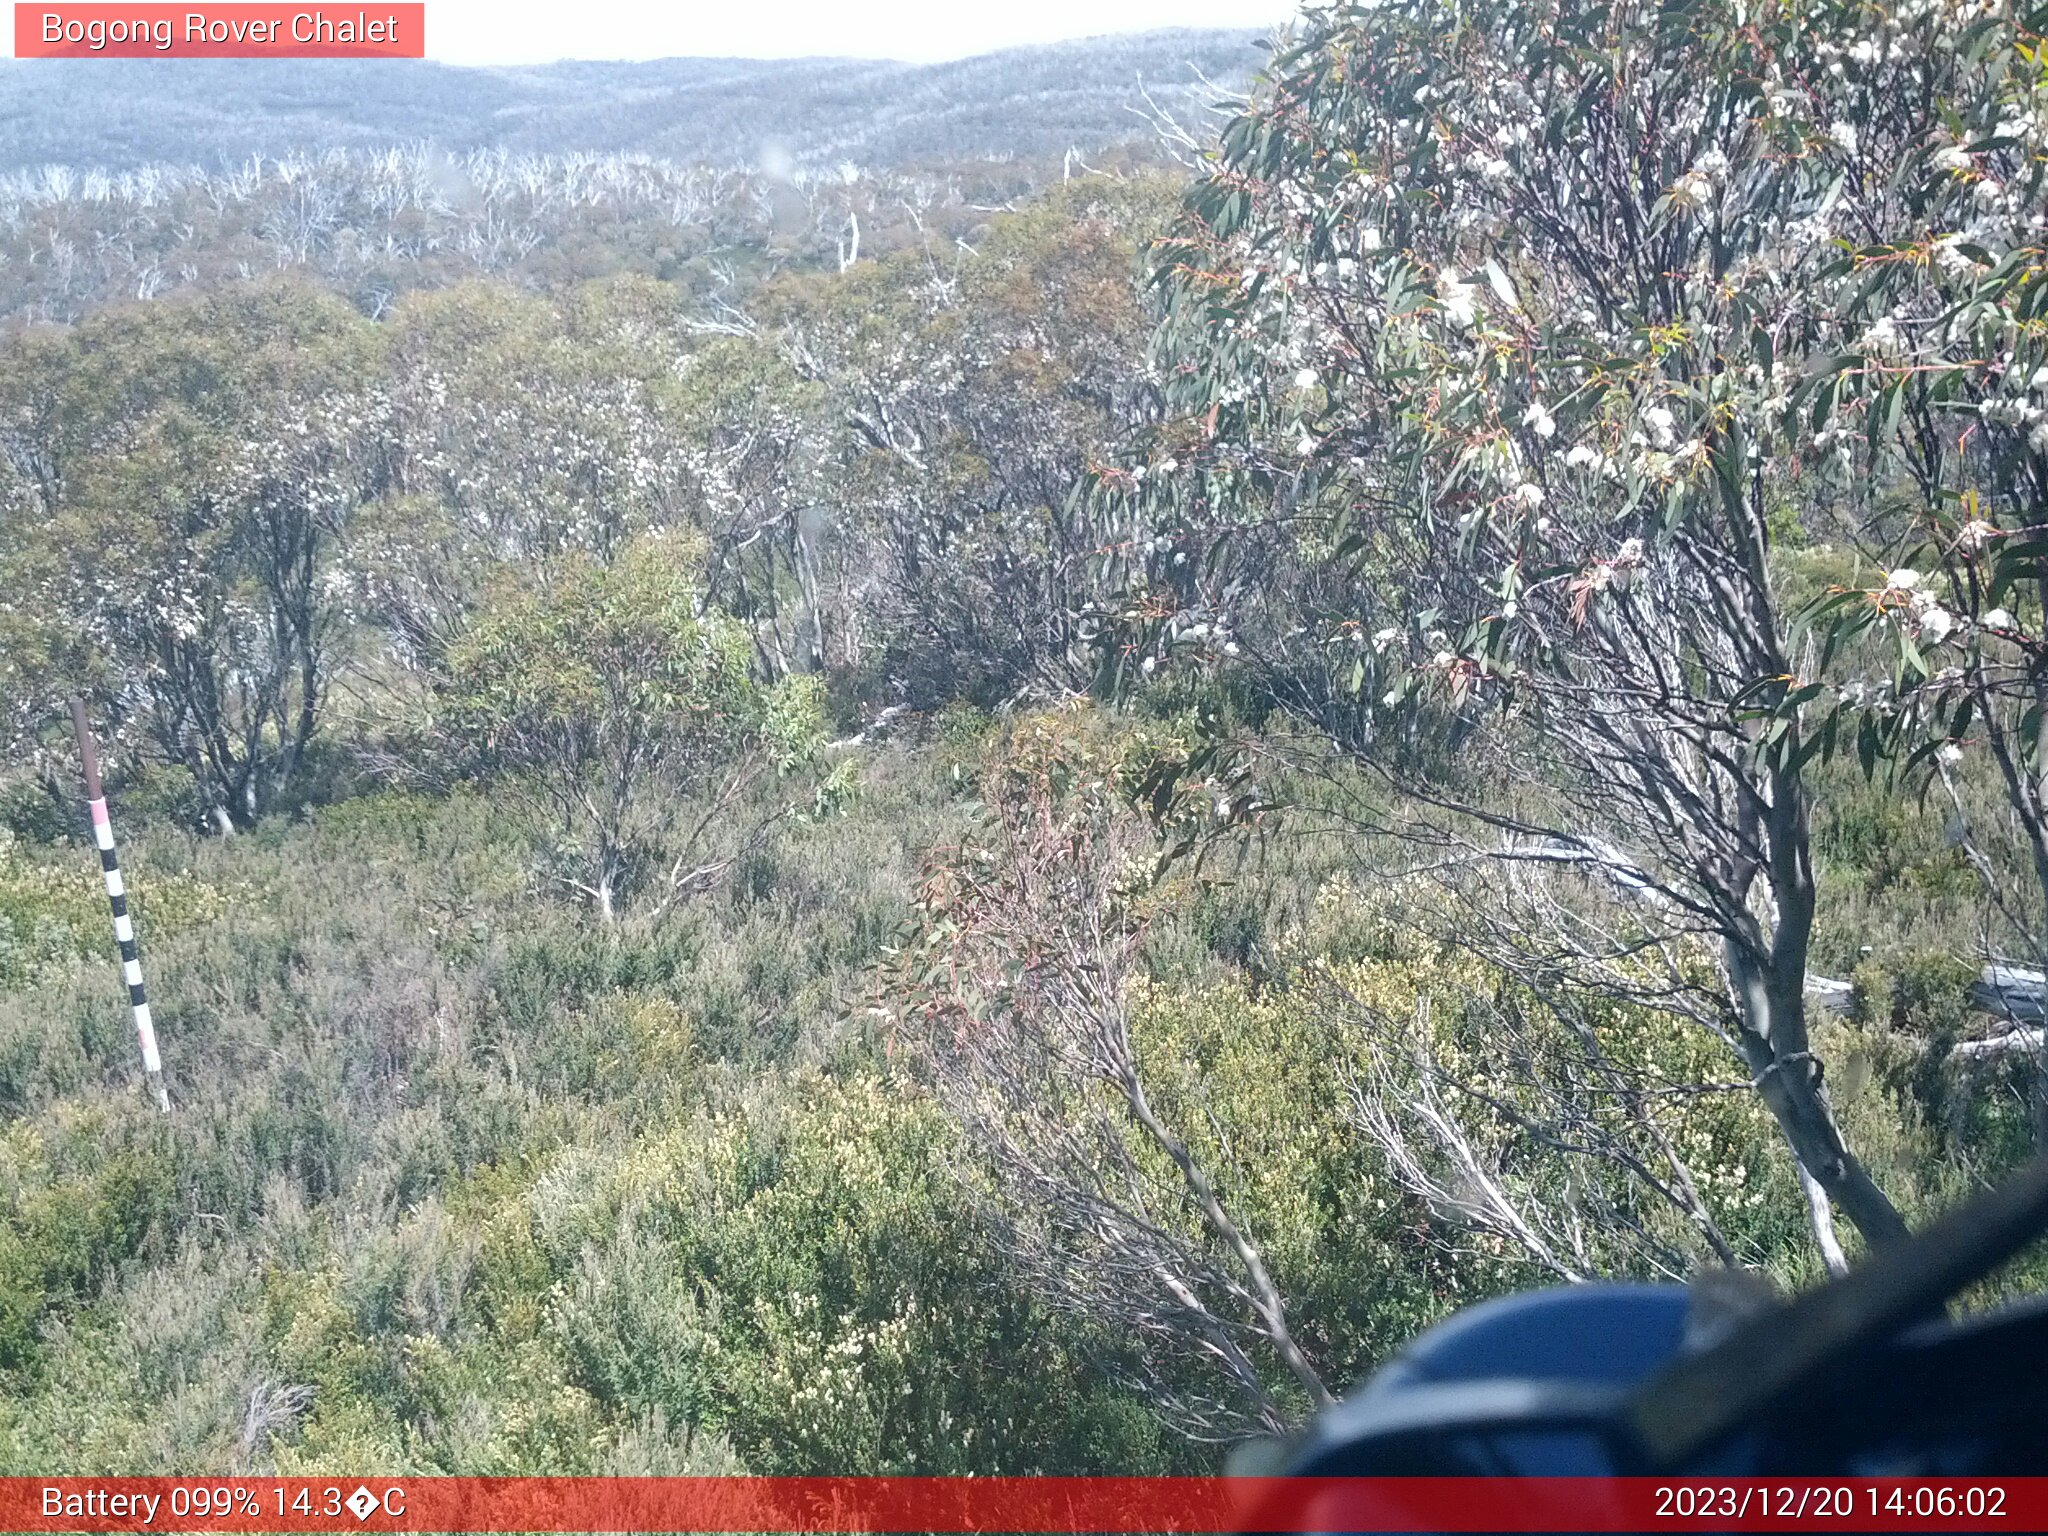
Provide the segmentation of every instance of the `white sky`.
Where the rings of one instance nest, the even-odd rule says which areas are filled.
[[[1209,27],[1274,26],[1294,13],[1295,0],[710,0],[426,0],[428,57],[454,64],[530,64],[563,59],[648,59],[678,56],[782,57],[832,55],[931,61],[963,57],[1010,46],[1173,26]]]

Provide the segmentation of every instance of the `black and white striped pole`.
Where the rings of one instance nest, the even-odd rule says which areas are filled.
[[[86,784],[94,838],[98,850],[146,1077],[161,1112],[169,1113],[170,1106],[150,1010],[146,999],[136,937],[128,909],[126,893],[117,858],[95,745],[82,699],[71,700],[71,711]]]

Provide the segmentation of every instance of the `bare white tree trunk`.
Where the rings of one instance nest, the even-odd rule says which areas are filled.
[[[1829,1275],[1839,1277],[1848,1273],[1848,1264],[1835,1229],[1832,1209],[1825,1189],[1795,1157],[1799,1179],[1807,1202],[1811,1227]]]

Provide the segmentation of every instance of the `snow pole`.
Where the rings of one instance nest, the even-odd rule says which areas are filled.
[[[110,906],[146,1078],[161,1112],[168,1113],[170,1106],[149,1005],[146,999],[136,937],[128,910],[126,892],[119,868],[96,750],[83,701],[73,697],[70,706],[88,797],[88,806]]]

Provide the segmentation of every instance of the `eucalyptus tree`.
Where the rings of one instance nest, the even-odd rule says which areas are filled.
[[[28,464],[33,493],[9,508],[4,580],[19,623],[37,631],[35,686],[46,692],[83,689],[104,701],[120,746],[138,759],[188,769],[208,819],[222,833],[250,824],[285,795],[318,731],[348,621],[337,556],[357,511],[384,491],[389,472],[375,330],[340,301],[286,285],[239,290],[201,301],[107,313],[66,335],[43,439],[11,456]]]
[[[59,332],[45,329],[18,334],[6,348],[0,372],[0,552],[0,575],[7,579],[0,586],[0,752],[37,773],[52,790],[60,782],[51,753],[41,749],[60,719],[65,676],[76,669],[60,653],[69,648],[49,612],[46,593],[37,587],[42,561],[28,553],[42,525],[56,513],[72,436],[65,430],[65,377],[69,353]]]
[[[430,667],[470,618],[497,572],[528,568],[575,550],[605,559],[634,536],[678,522],[685,484],[674,450],[679,428],[667,391],[673,352],[666,347],[659,285],[630,281],[575,291],[559,304],[479,282],[410,298],[391,318],[393,438],[399,449],[393,501],[363,528],[352,570],[364,603],[390,630],[405,660]]]
[[[1445,864],[1568,872],[1478,888],[1471,937],[1525,969],[1643,999],[1728,1036],[1807,1176],[1818,1238],[1837,1264],[1830,1201],[1874,1244],[1904,1235],[1898,1210],[1843,1138],[1809,1030],[1803,991],[1817,905],[1811,832],[1816,757],[1844,741],[1783,585],[1782,539],[1840,510],[1812,460],[1847,410],[1872,437],[1899,431],[1914,372],[1869,367],[1907,322],[1880,313],[1880,290],[1915,283],[1914,265],[1996,281],[2006,257],[1945,226],[1967,181],[1970,203],[2028,216],[2026,181],[1979,162],[2017,144],[1997,113],[2039,77],[2012,13],[1972,0],[1886,8],[1844,1],[1719,0],[1685,6],[1579,0],[1316,4],[1159,252],[1170,417],[1141,460],[1097,475],[1094,494],[1130,509],[1116,673],[1157,674],[1192,654],[1228,662],[1343,755],[1367,761],[1402,790],[1401,829],[1440,843]],[[1872,346],[1844,355],[1844,331],[1876,330]]]
[[[779,801],[759,810],[749,797],[762,779],[793,771],[813,759],[822,735],[821,698],[807,678],[764,690],[753,680],[748,639],[740,625],[700,604],[699,554],[686,540],[652,536],[631,540],[605,561],[575,550],[526,570],[500,572],[475,620],[447,647],[430,708],[428,748],[439,762],[492,783],[550,851],[551,875],[611,923],[635,909],[654,917],[712,886],[792,808]]]
[[[849,542],[831,537],[841,481],[826,384],[806,377],[771,339],[751,334],[712,336],[679,363],[676,390],[681,425],[673,460],[687,487],[687,517],[706,542],[706,597],[749,625],[763,670],[772,676],[844,666],[859,641],[859,617],[848,601],[850,584],[842,578]]]
[[[1158,390],[1147,374],[1138,236],[1170,207],[1159,181],[1078,183],[994,224],[976,249],[921,248],[764,295],[760,318],[800,375],[822,393],[835,418],[832,564],[847,587],[844,610],[861,625],[865,663],[923,703],[964,695],[992,704],[1020,697],[1063,697],[1087,686],[1098,596],[1092,570],[1106,537],[1090,506],[1070,498],[1076,467],[1102,456],[1151,410]]]
[[[1836,743],[1871,771],[1888,755],[1948,801],[1950,826],[2001,916],[1993,942],[2018,943],[2032,965],[2048,963],[2048,637],[2048,251],[2048,89],[2038,45],[2045,14],[1987,7],[1944,32],[1900,35],[1897,48],[1939,43],[1924,60],[1846,58],[1878,96],[1901,70],[1922,70],[1940,113],[1917,133],[1887,112],[1855,144],[1842,199],[1854,216],[1831,262],[1835,302],[1824,319],[1829,359],[1795,403],[1817,473],[1832,483],[1863,561],[1816,604],[1812,617],[1824,641]],[[2007,816],[1984,816],[1967,785],[1983,779],[2000,788]]]

